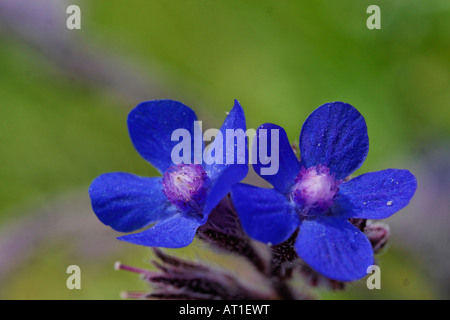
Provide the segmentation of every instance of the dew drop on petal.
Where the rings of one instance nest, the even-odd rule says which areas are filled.
[[[389,206],[391,206],[393,203],[393,201],[388,201],[387,204]]]

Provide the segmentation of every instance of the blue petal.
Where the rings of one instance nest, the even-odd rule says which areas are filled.
[[[315,166],[319,164],[325,165],[330,169],[331,173],[335,173],[337,179],[344,179],[361,166],[367,156],[369,145],[366,123],[362,115],[351,105],[340,102],[326,103],[314,111],[306,120],[302,128],[300,138],[301,166],[307,168]]]
[[[216,178],[211,185],[203,211],[203,215],[205,219],[205,223],[209,214],[220,201],[231,191],[231,187],[239,182],[245,178],[248,172],[248,166],[233,165],[223,168],[218,174]]]
[[[120,232],[127,232],[134,231],[175,213],[175,207],[169,203],[162,191],[162,187],[161,178],[146,178],[126,173],[109,173],[101,175],[94,180],[90,186],[89,191],[93,210],[101,222]]]
[[[367,173],[354,178],[340,185],[339,196],[335,203],[336,204],[334,209],[338,214],[342,214],[348,217],[370,219],[383,219],[388,217],[408,205],[416,190],[417,186],[416,178],[408,170],[390,169],[382,171]]]
[[[347,220],[324,216],[313,220],[306,220],[302,222],[299,234],[295,244],[295,248],[299,256],[312,268],[321,274],[331,279],[342,281],[351,281],[359,279],[363,277],[367,274],[367,268],[374,264],[373,251],[370,243],[367,237]]]
[[[201,224],[195,218],[183,216],[182,214],[177,214],[167,219],[156,224],[150,228],[138,233],[118,237],[118,239],[124,241],[138,245],[153,247],[178,248],[185,247],[192,243],[198,228]]]
[[[265,243],[278,244],[288,239],[299,225],[299,219],[296,213],[285,196],[273,189],[260,188],[245,184],[237,184],[232,188],[231,197],[235,208],[239,216],[243,228],[250,237]]]
[[[300,164],[290,144],[285,130],[281,127],[274,124],[267,123],[258,127],[253,144],[253,154],[252,159],[256,157],[256,162],[253,166],[255,172],[271,184],[273,185],[275,189],[284,194],[288,193],[292,187],[296,177],[299,173],[300,169]],[[274,152],[277,154],[271,154],[272,146],[272,130],[278,130],[278,147],[274,147]],[[261,169],[273,166],[273,168],[269,170],[272,171],[276,168],[275,174],[270,175],[262,173]],[[267,164],[261,163],[262,158],[267,155],[273,159],[271,159],[263,162],[270,162]],[[261,137],[261,130],[266,129],[266,137]],[[259,154],[263,145],[266,152],[262,151],[263,155]]]
[[[226,167],[231,165],[243,167],[248,167],[248,149],[247,151],[248,139],[244,135],[246,131],[246,125],[244,112],[241,106],[236,99],[233,107],[224,121],[220,129],[220,133],[223,139],[215,139],[207,148],[214,148],[214,150],[221,150],[221,155],[219,152],[219,157],[213,162],[214,159],[210,157],[205,157],[204,162],[204,167],[208,175],[211,180],[216,180],[217,178]],[[226,139],[227,135],[227,129],[229,133],[237,132],[241,134],[244,138],[243,143],[238,143],[241,141],[236,138],[230,139]],[[227,152],[229,156],[227,161]],[[234,153],[232,157],[231,151]]]
[[[170,100],[155,100],[141,103],[131,111],[128,117],[128,127],[130,136],[135,148],[143,158],[149,162],[163,174],[169,166],[173,166],[171,155],[173,149],[177,144],[181,143],[183,138],[178,138],[181,140],[172,141],[172,133],[177,129],[185,129],[189,134],[191,139],[187,143],[190,147],[190,163],[193,163],[195,154],[194,150],[194,133],[196,139],[201,142],[200,150],[203,150],[203,140],[201,136],[201,130],[194,131],[194,123],[197,119],[196,115],[190,108],[179,102]]]

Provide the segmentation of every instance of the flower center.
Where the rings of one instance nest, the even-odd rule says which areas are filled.
[[[317,214],[325,212],[333,203],[335,197],[339,189],[340,181],[336,181],[333,175],[330,174],[330,170],[326,167],[322,165],[319,165],[308,169],[302,168],[295,181],[295,184],[291,193],[291,199],[302,208],[302,213],[307,215],[312,214]]]
[[[180,165],[173,166],[167,169],[162,180],[164,193],[167,197],[169,201],[175,205],[183,211],[200,212],[205,202],[209,179],[205,171],[201,165],[197,164],[178,164]]]

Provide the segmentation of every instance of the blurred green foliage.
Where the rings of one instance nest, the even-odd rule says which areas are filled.
[[[126,109],[119,108],[118,103],[109,98],[82,84],[61,77],[53,70],[51,65],[25,47],[3,42],[0,51],[0,87],[2,87],[0,116],[3,122],[0,128],[2,165],[0,171],[0,223],[10,210],[25,203],[28,207],[35,205],[34,201],[43,197],[53,196],[59,192],[78,186],[84,186],[99,173],[105,170],[133,170],[143,165],[130,143],[126,126]],[[148,169],[151,174],[153,169]]]
[[[381,9],[381,30],[367,30],[366,25],[366,9],[374,1],[282,1],[256,0],[230,1],[180,0],[164,1],[76,0],[82,11],[82,29],[74,32],[88,42],[93,41],[106,52],[112,52],[139,65],[143,73],[170,84],[175,96],[163,97],[151,91],[146,99],[165,98],[179,99],[207,118],[210,126],[217,127],[236,97],[244,107],[249,127],[255,128],[261,123],[272,122],[285,127],[291,140],[297,140],[303,122],[309,113],[321,104],[332,101],[345,101],[357,107],[366,118],[371,144],[368,158],[361,171],[381,170],[387,166],[402,167],[396,156],[414,157],[417,148],[428,141],[447,140],[450,134],[450,6],[447,0],[414,1],[410,0],[376,1]],[[91,180],[103,172],[122,171],[151,176],[156,172],[138,156],[129,140],[126,125],[126,115],[133,105],[93,86],[59,72],[56,66],[31,48],[14,39],[0,38],[0,133],[2,164],[0,168],[0,223],[11,221],[18,212],[26,212],[73,188],[87,189]],[[29,294],[21,296],[34,280],[43,288],[42,297],[53,298],[65,291],[56,285],[65,281],[64,273],[53,279],[41,280],[65,258],[63,249],[38,249],[32,269],[19,270],[8,284],[6,298],[30,298]],[[414,290],[396,282],[395,274],[408,271],[408,278],[421,276],[412,264],[405,270],[403,260],[388,254],[386,276],[387,288],[382,298],[433,298],[423,279]],[[83,298],[117,298],[117,288],[130,289],[127,276],[105,273],[98,277],[93,277],[91,289],[80,294]],[[336,297],[356,297],[351,289],[349,294]],[[67,291],[59,298],[69,298]]]

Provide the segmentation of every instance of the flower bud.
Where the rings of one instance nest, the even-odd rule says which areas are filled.
[[[388,241],[390,237],[390,230],[389,225],[383,222],[377,221],[368,220],[365,227],[363,231],[370,241],[372,245],[374,253],[378,252],[385,246]]]

